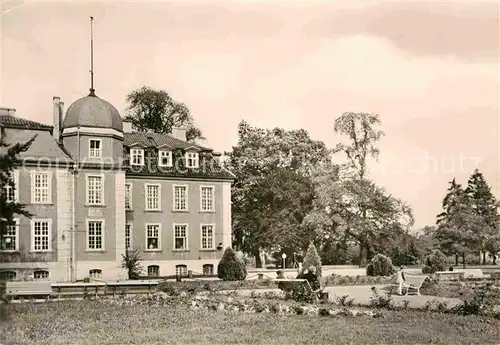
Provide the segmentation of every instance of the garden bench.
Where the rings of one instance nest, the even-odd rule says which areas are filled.
[[[288,292],[293,290],[295,286],[301,286],[301,285],[305,287],[307,292],[320,299],[328,299],[328,293],[324,293],[322,288],[314,290],[311,285],[307,279],[295,279],[277,278],[272,281],[282,282],[280,289],[284,291],[284,292]]]
[[[148,293],[152,293],[157,291],[157,287],[159,283],[158,281],[124,281],[120,282],[106,282],[106,291],[111,290],[114,297],[118,291],[119,292],[123,291],[125,293],[142,293],[146,292]]]
[[[12,281],[6,281],[5,284],[5,295],[12,297],[39,297],[50,298],[53,294],[53,292],[50,281],[22,281],[18,282]]]
[[[466,272],[460,271],[438,271],[434,273],[438,281],[442,279],[443,277],[447,277],[451,279],[456,278],[454,279],[462,280],[464,279],[465,273]]]
[[[411,290],[415,291],[417,295],[420,295],[420,289],[425,280],[429,278],[428,276],[424,275],[414,275],[406,273],[405,275],[404,273],[404,279],[402,285],[402,290],[403,290],[407,291],[403,294],[406,296]],[[395,291],[394,290],[399,288],[399,284],[391,284],[389,293],[391,294]]]
[[[52,284],[52,291],[54,289],[59,299],[62,296],[68,296],[79,297],[83,295],[84,297],[92,293],[96,298],[99,294],[104,295],[105,291],[106,283],[98,282],[84,283],[85,282],[67,283],[57,282]]]

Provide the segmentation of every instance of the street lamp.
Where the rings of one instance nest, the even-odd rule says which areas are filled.
[[[282,255],[283,263],[283,269],[287,268],[285,266],[285,261],[287,256],[284,252]]]

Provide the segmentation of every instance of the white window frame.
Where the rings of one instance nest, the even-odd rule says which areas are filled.
[[[5,195],[8,203],[9,202],[19,202],[19,170],[16,169],[12,171],[11,176],[12,179],[14,183],[14,187],[7,185],[3,188],[5,188]],[[9,199],[9,195],[12,188],[13,190],[13,195],[14,193],[13,200]]]
[[[129,182],[128,182],[126,183],[125,184],[125,209],[128,210],[133,210],[132,204],[133,202],[133,183]],[[128,197],[128,206],[127,203],[127,195]],[[128,194],[127,191],[127,186],[128,188]]]
[[[125,227],[125,232],[124,236],[125,240],[125,249],[127,250],[132,249],[133,244],[132,240],[133,238],[132,234],[133,230],[133,223],[131,222],[126,222]],[[127,239],[128,238],[129,245],[127,248]],[[128,230],[128,237],[127,234],[127,226],[129,227]]]
[[[202,267],[202,274],[205,275],[213,275],[215,270],[215,268],[213,264],[203,264]],[[211,271],[210,274],[205,274],[205,267],[211,267]]]
[[[144,193],[145,199],[144,197],[145,203],[145,211],[161,211],[162,200],[161,199],[161,184],[159,183],[145,183],[144,186]],[[158,187],[158,193],[157,208],[150,208],[148,204],[148,187]]]
[[[201,187],[200,185],[200,212],[214,212],[215,192],[215,186],[206,185],[202,185]],[[204,209],[203,204],[203,189],[205,189],[207,188],[211,189],[211,208],[209,209]]]
[[[86,183],[86,205],[93,206],[104,206],[104,202],[105,192],[104,194],[105,186],[105,179],[104,174],[95,174],[89,173],[85,175]],[[100,202],[94,202],[92,204],[90,198],[89,181],[91,177],[98,177],[101,179]]]
[[[135,147],[130,149],[130,165],[138,166],[142,166],[144,165],[145,157],[145,153],[144,149]],[[134,161],[134,153],[137,153],[137,157],[138,155],[140,158],[140,162],[136,163]]]
[[[33,218],[35,219],[31,219],[31,251],[34,252],[51,252],[52,250],[52,219],[48,218],[44,219],[42,218]],[[42,223],[46,222],[48,227],[48,232],[47,236],[48,238],[48,248],[46,249],[35,249],[35,223],[38,223],[36,222]]]
[[[20,219],[18,218],[14,218],[13,220],[15,224],[10,226],[14,226],[15,231],[14,235],[10,235],[8,234],[10,230],[8,228],[6,233],[1,240],[5,242],[6,238],[10,238],[14,237],[15,250],[14,248],[13,250],[7,249],[1,249],[2,247],[0,246],[0,252],[18,252],[20,251],[19,246],[19,225]]]
[[[168,150],[159,150],[158,153],[158,165],[162,167],[172,167],[173,165],[173,155],[172,151]],[[163,158],[168,158],[168,164],[163,164]]]
[[[91,159],[98,158],[102,158],[102,152],[103,146],[102,139],[96,138],[90,138],[89,141],[89,158],[93,158]],[[98,142],[99,144],[99,149],[92,149],[91,146],[92,142]],[[97,156],[96,154],[97,152]]]
[[[47,270],[40,269],[33,272],[33,276],[35,280],[48,280],[50,276],[50,272]],[[42,273],[42,274],[46,273],[46,277],[37,277],[37,273]]]
[[[203,224],[200,224],[200,249],[203,250],[214,250],[215,248],[215,224],[211,223],[207,223]],[[206,247],[206,249],[203,245],[203,238],[204,240],[205,236],[203,236],[203,227],[207,227],[208,226],[212,227],[212,237],[211,235],[212,242],[212,246],[210,247]]]
[[[52,175],[53,175],[51,171],[32,171],[31,176],[31,202],[34,204],[52,204]],[[46,175],[47,177],[47,200],[42,200],[36,201],[35,182],[37,174],[38,175]]]
[[[162,250],[161,235],[161,223],[146,223],[145,226],[145,251],[160,251]],[[157,248],[151,249],[148,246],[148,238],[149,240],[148,233],[148,226],[157,226],[158,228],[158,232],[157,241],[158,245]],[[156,237],[152,237],[150,238],[154,238]]]
[[[160,276],[160,266],[158,265],[148,265],[147,268],[147,276]],[[158,272],[157,273],[159,274],[155,275],[151,275],[149,274],[150,272],[150,266],[151,268],[153,267],[157,268]]]
[[[173,200],[172,207],[173,211],[179,212],[188,212],[189,210],[189,186],[187,185],[175,184],[172,186],[173,192]],[[185,209],[180,209],[176,207],[177,202],[176,201],[176,195],[175,190],[176,192],[176,187],[184,187],[185,189]]]
[[[101,279],[102,277],[102,270],[97,268],[93,269],[90,269],[89,272],[89,277],[93,279]]]
[[[189,227],[187,223],[174,223],[173,226],[173,251],[189,251]],[[176,248],[176,239],[177,237],[175,231],[176,233],[176,227],[185,227],[185,241],[184,248],[178,249],[180,248]]]
[[[185,166],[188,168],[198,168],[199,166],[199,152],[188,151],[186,152],[185,153]],[[189,164],[189,163],[192,159],[193,164]]]
[[[105,219],[104,219],[87,218],[85,223],[86,225],[86,231],[85,229],[86,235],[85,239],[86,245],[86,251],[93,251],[100,252],[105,251]],[[89,224],[92,223],[97,223],[101,222],[101,248],[90,248],[89,243],[90,236],[89,229]]]

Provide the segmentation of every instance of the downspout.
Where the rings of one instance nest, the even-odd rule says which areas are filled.
[[[73,176],[73,190],[72,209],[73,227],[71,247],[72,274],[72,282],[76,281],[76,250],[75,252],[76,244],[77,227],[76,214],[76,210],[77,188],[77,183],[79,170],[80,154],[80,125],[77,128],[77,154]]]

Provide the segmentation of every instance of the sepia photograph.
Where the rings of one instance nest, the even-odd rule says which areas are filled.
[[[0,0],[0,345],[98,345],[229,344],[295,345],[409,344],[500,344],[500,1],[462,0],[301,0]]]

